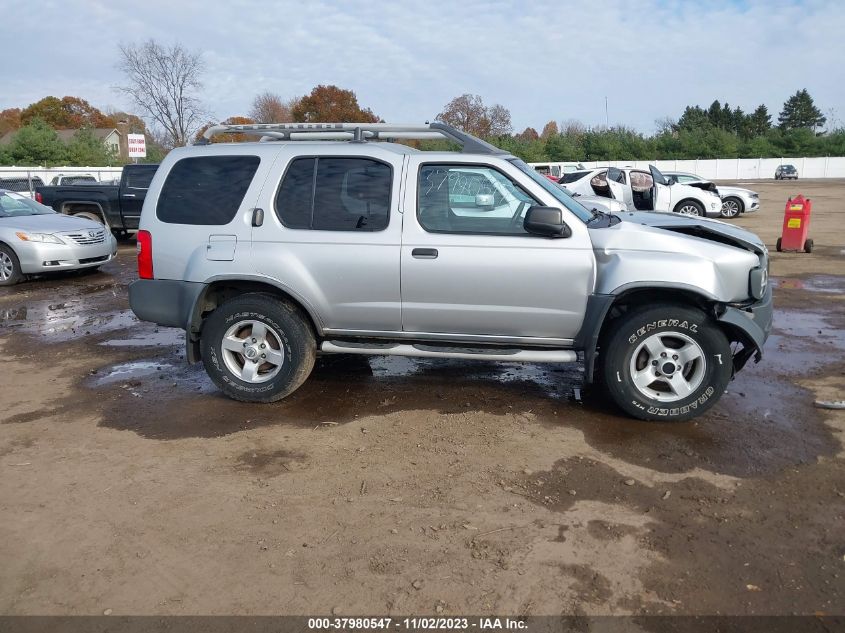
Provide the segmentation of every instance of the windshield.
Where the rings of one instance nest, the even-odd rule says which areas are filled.
[[[25,196],[10,192],[0,192],[0,218],[19,217],[26,216],[53,214],[56,212],[51,208],[36,202]]]
[[[582,221],[586,223],[594,217],[594,214],[578,202],[562,187],[552,182],[520,159],[514,158],[509,161],[529,176],[566,208],[574,214]]]

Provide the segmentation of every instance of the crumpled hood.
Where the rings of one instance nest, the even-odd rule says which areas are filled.
[[[767,254],[768,250],[765,245],[757,235],[738,226],[717,220],[671,213],[645,212],[639,211],[617,214],[624,221],[672,231],[683,234],[730,243],[734,242],[736,246],[750,250],[758,254]]]

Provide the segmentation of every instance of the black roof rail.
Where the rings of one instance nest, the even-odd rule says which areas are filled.
[[[221,134],[245,134],[262,137],[262,140],[308,141],[317,140],[346,140],[358,142],[364,142],[368,140],[431,139],[450,140],[459,145],[464,153],[509,155],[504,150],[442,122],[435,122],[422,125],[398,125],[383,123],[299,123],[220,125],[209,127],[195,145],[208,145],[214,136]]]

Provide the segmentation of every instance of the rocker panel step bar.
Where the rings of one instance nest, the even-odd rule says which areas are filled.
[[[365,344],[334,341],[324,341],[319,348],[323,353],[336,353],[370,355],[383,355],[413,357],[467,359],[513,362],[532,362],[567,363],[577,361],[577,352],[570,350],[542,350],[477,348],[463,347],[452,348],[419,344]]]

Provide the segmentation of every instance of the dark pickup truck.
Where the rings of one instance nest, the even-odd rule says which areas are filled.
[[[123,168],[119,185],[85,184],[50,186],[38,186],[35,190],[35,200],[63,214],[80,216],[103,223],[116,234],[124,234],[130,230],[137,230],[144,200],[151,181],[158,167],[156,164],[131,164]]]

